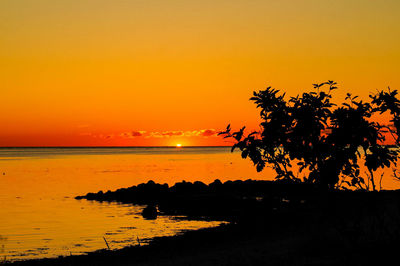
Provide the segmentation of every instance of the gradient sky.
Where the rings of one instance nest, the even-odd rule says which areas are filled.
[[[157,0],[1,0],[0,8],[0,146],[174,145],[228,145],[214,133],[231,123],[235,129],[243,125],[256,129],[258,124],[258,112],[248,100],[253,90],[262,89],[269,85],[293,95],[310,88],[311,84],[332,79],[339,83],[341,90],[337,94],[340,100],[347,91],[366,97],[369,92],[388,87],[400,89],[400,0],[291,0],[195,1]]]

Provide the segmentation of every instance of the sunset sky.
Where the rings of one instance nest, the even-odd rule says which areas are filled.
[[[341,101],[347,91],[366,97],[371,92],[389,87],[400,90],[400,0],[278,0],[204,0],[200,1],[148,0],[1,0],[0,6],[0,146],[62,146],[177,145],[230,145],[214,133],[231,123],[234,129],[246,124],[251,129],[258,129],[258,112],[249,100],[253,91],[272,86],[293,95],[312,88],[312,83],[335,80],[341,89],[336,96]]]

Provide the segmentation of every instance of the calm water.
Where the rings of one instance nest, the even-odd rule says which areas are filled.
[[[185,148],[78,148],[70,149],[60,148],[10,149],[0,149],[0,262],[6,256],[7,260],[14,260],[75,254],[79,254],[105,248],[104,236],[113,249],[136,244],[141,241],[157,236],[173,235],[183,230],[215,226],[219,222],[178,221],[170,217],[162,217],[153,221],[144,220],[140,215],[142,207],[124,204],[91,202],[84,200],[75,200],[74,196],[101,190],[105,191],[135,185],[150,180],[171,185],[182,180],[191,181],[200,180],[208,184],[217,178],[222,181],[248,178],[269,180],[274,175],[268,167],[261,173],[257,173],[250,160],[242,160],[239,153],[230,153],[230,148]],[[389,177],[384,177],[383,186],[388,189],[399,188],[400,184]]]
[[[215,226],[219,222],[178,221],[169,217],[162,217],[153,221],[144,220],[140,215],[142,207],[124,204],[91,202],[84,200],[75,200],[74,196],[102,190],[111,190],[153,180],[157,182],[173,184],[178,181],[190,181],[201,180],[207,184],[218,178],[222,180],[255,178],[266,179],[270,176],[267,171],[261,174],[256,172],[250,161],[242,160],[237,153],[231,154],[229,148],[78,148],[71,149],[59,148],[12,149],[0,149],[0,259],[14,260],[77,254],[105,248],[104,236],[113,249],[137,244],[138,238],[142,241],[157,236],[173,235],[183,230]]]

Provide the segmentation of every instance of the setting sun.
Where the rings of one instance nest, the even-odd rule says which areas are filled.
[[[398,258],[397,249],[400,235],[400,0],[284,0],[280,1],[268,0],[169,0],[0,0],[0,265],[136,265],[243,265],[285,264],[384,265]]]

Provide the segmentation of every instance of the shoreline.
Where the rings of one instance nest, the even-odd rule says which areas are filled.
[[[275,228],[271,227],[267,228],[258,223],[250,227],[236,224],[230,224],[217,227],[185,232],[179,235],[155,238],[146,246],[132,246],[117,250],[101,250],[83,255],[75,255],[64,257],[19,261],[5,265],[35,266],[40,265],[117,265],[236,265],[366,265],[389,265],[397,255],[396,241],[378,240],[364,242],[362,239],[354,239],[350,236],[345,237],[339,236],[334,232],[322,230],[309,225]]]
[[[186,215],[189,220],[200,216],[212,219],[218,217],[226,219],[229,223],[216,227],[184,232],[174,236],[158,237],[151,239],[147,245],[126,247],[118,250],[101,250],[83,255],[75,255],[64,257],[18,261],[9,264],[12,265],[150,265],[325,265],[385,265],[397,254],[396,247],[400,237],[400,191],[363,192],[351,191],[338,191],[319,193],[307,187],[302,191],[289,186],[263,181],[246,180],[248,181],[228,181],[226,187],[217,182],[217,190],[210,189],[211,184],[205,187],[200,184],[189,183],[180,184],[181,191],[169,188],[171,195],[159,198],[157,203],[161,204],[168,199],[170,204],[163,208],[169,212],[175,209],[175,215]],[[156,202],[154,197],[144,199],[139,197],[140,193],[132,194],[138,187],[154,196],[148,189],[152,187],[158,191],[158,185],[150,182],[149,187],[144,184],[108,193],[90,194],[93,201],[96,196],[100,196],[99,200],[105,200],[104,195],[108,195],[108,200],[122,195],[128,191],[132,198],[125,198],[125,202],[133,203],[137,200],[143,203]],[[256,197],[259,189],[263,190],[262,185],[272,187],[276,197],[285,190],[285,198],[278,202],[275,197],[264,196],[261,200]],[[224,215],[215,216],[215,211],[221,211],[221,205],[224,209]],[[211,212],[206,208],[210,203],[217,207]],[[193,186],[204,188],[193,193]],[[244,194],[238,187],[246,188]],[[229,200],[233,200],[231,204],[225,205]]]

